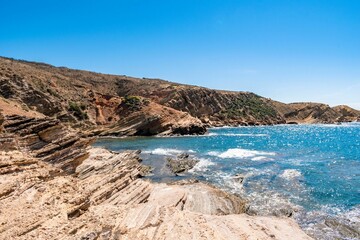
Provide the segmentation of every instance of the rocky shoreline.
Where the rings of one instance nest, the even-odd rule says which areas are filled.
[[[141,164],[138,151],[112,152],[90,146],[97,137],[196,135],[205,134],[209,127],[312,123],[334,123],[360,120],[360,111],[344,106],[331,107],[321,103],[299,103],[287,104],[268,99],[249,92],[224,91],[174,83],[158,79],[144,79],[95,73],[0,57],[0,239],[181,239],[310,239],[291,218],[250,216],[246,214],[244,200],[201,182],[186,181],[166,184],[153,183],[143,178],[151,169]],[[192,168],[198,161],[183,155],[167,161],[168,170],[175,175],[180,175]],[[236,176],[238,181],[243,181],[242,176]]]
[[[291,218],[285,218],[250,216],[245,213],[245,201],[205,183],[188,181],[169,184],[156,184],[143,179],[142,166],[138,151],[125,151],[117,154],[104,149],[91,147],[93,139],[79,137],[79,133],[51,118],[35,118],[20,116],[6,116],[4,120],[0,121],[3,128],[0,137],[0,222],[0,239],[310,239]]]

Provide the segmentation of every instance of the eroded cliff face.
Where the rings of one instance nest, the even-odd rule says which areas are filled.
[[[211,126],[236,125],[263,125],[285,123],[284,118],[269,104],[261,97],[255,94],[247,92],[235,92],[215,90],[193,86],[176,84],[164,81],[153,79],[145,79],[141,81],[128,78],[120,78],[117,82],[119,95],[132,95],[136,93],[137,89],[141,88],[140,94],[160,104],[182,111],[187,112],[201,120],[202,122]]]
[[[121,77],[66,69],[67,68],[56,68],[48,65],[23,62],[0,58],[0,107],[6,108],[5,115],[15,114],[28,115],[34,111],[40,115],[54,117],[76,128],[80,128],[94,134],[108,133],[110,135],[143,135],[166,134],[201,134],[205,132],[205,126],[197,118],[186,113],[156,103],[149,99],[137,96],[118,95],[117,82]],[[10,105],[14,106],[12,110]]]
[[[116,153],[102,149],[89,147],[91,140],[78,137],[75,131],[52,118],[35,118],[19,116],[7,116],[2,124],[5,130],[0,135],[0,144],[2,140],[13,141],[11,146],[2,145],[0,149],[0,239],[200,239],[273,239],[310,239],[297,225],[294,221],[288,218],[260,217],[245,215],[245,203],[242,199],[200,182],[186,182],[171,184],[154,184],[140,178],[142,169],[139,151],[127,151]]]
[[[76,128],[84,129],[91,134],[128,135],[179,134],[204,134],[206,126],[241,125],[266,125],[290,122],[303,123],[330,123],[346,121],[356,121],[360,119],[360,112],[345,106],[331,108],[325,104],[307,103],[285,104],[261,97],[253,93],[213,90],[201,87],[179,84],[157,79],[142,79],[123,76],[109,75],[77,70],[37,63],[0,58],[0,108],[9,105],[14,106],[15,114],[29,113],[53,117]],[[129,106],[124,109],[124,104]]]
[[[360,121],[360,111],[356,110],[345,105],[340,105],[332,108],[333,110],[339,114],[339,116],[337,120],[340,122],[345,122]]]
[[[0,146],[2,151],[6,151],[21,150],[26,151],[28,156],[47,162],[68,173],[73,173],[78,165],[86,158],[89,156],[85,149],[92,143],[94,139],[88,138],[83,138],[75,131],[61,124],[59,120],[50,118],[33,118],[16,115],[6,116],[2,125],[4,133],[2,133],[0,140]]]
[[[318,103],[312,103],[308,102],[302,103],[296,103],[286,104],[278,102],[273,101],[269,101],[278,111],[280,115],[284,117],[288,123],[332,123],[347,122],[360,121],[360,112],[347,106],[341,105],[342,106],[330,107],[329,105]]]

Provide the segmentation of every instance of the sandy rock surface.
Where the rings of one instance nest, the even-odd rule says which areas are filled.
[[[249,216],[245,214],[245,202],[241,199],[207,184],[198,182],[177,184],[156,184],[140,178],[141,165],[138,151],[111,152],[104,149],[89,147],[90,141],[79,137],[70,129],[50,119],[40,119],[20,118],[13,116],[5,119],[4,126],[6,133],[1,133],[0,138],[13,139],[14,148],[2,147],[0,153],[0,239],[310,239],[292,219],[284,218]]]

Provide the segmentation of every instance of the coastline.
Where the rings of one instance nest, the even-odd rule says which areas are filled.
[[[349,170],[348,181],[342,181],[336,180],[344,170],[348,171],[344,164],[356,166],[358,160],[354,154],[359,151],[335,151],[336,155],[322,153],[332,147],[336,149],[340,146],[352,146],[359,143],[354,138],[359,129],[357,124],[331,125],[316,124],[295,126],[287,125],[280,126],[249,128],[218,129],[210,130],[210,135],[204,137],[171,137],[163,139],[152,138],[148,139],[140,138],[131,138],[129,140],[101,141],[94,146],[102,146],[112,150],[119,151],[127,149],[142,149],[141,157],[143,162],[156,170],[148,178],[156,182],[166,182],[192,178],[209,182],[228,192],[236,194],[249,201],[247,213],[251,215],[284,216],[290,216],[309,234],[313,237],[321,239],[340,236],[344,237],[357,236],[358,219],[348,219],[347,214],[351,212],[356,212],[356,194],[357,178]],[[195,166],[189,173],[183,173],[178,176],[166,171],[166,160],[185,153],[189,154],[191,158],[199,160],[199,166]],[[245,180],[240,183],[236,182],[232,179],[237,174],[241,174]],[[321,196],[329,191],[335,191],[333,200]],[[339,185],[344,187],[352,185],[352,191],[340,190]],[[319,154],[313,155],[314,148]],[[324,172],[320,166],[326,165]],[[340,196],[350,196],[341,200]],[[351,154],[356,159],[352,161]],[[326,184],[333,181],[332,185]]]
[[[46,119],[41,121],[27,118],[7,118],[4,125],[6,133],[2,134],[0,201],[1,220],[0,235],[3,239],[56,238],[77,239],[81,238],[90,239],[199,239],[310,239],[291,218],[249,216],[245,214],[245,204],[243,200],[207,184],[199,182],[185,182],[172,184],[156,183],[141,179],[142,169],[138,151],[127,151],[116,153],[90,146],[92,139],[83,139],[76,137],[77,133],[57,122]],[[43,146],[37,149],[30,150],[35,146]]]
[[[243,128],[268,127],[277,126],[289,126],[293,125],[304,126],[342,126],[350,124],[360,124],[360,122],[358,121],[353,121],[349,122],[347,121],[345,122],[323,123],[308,123],[304,122],[304,123],[291,124],[283,123],[275,124],[253,125],[238,125],[234,126],[230,125],[218,126],[212,126],[206,127],[206,131],[205,133],[197,134],[175,134],[163,135],[161,134],[149,136],[125,135],[117,136],[107,135],[93,136],[97,139],[118,139],[139,138],[161,138],[182,137],[195,137],[210,136],[208,130],[217,129],[222,129]]]
[[[133,160],[137,158],[135,151],[128,151],[121,153],[112,153],[104,149],[91,147],[89,156],[76,170],[76,176],[61,176],[53,178],[49,183],[43,182],[32,182],[27,185],[27,189],[14,189],[12,195],[1,199],[2,220],[5,221],[0,230],[2,238],[22,239],[37,238],[52,238],[61,237],[72,239],[99,237],[103,239],[119,238],[124,239],[195,239],[199,238],[212,239],[310,239],[292,219],[286,218],[250,216],[244,213],[245,209],[244,201],[235,196],[224,192],[210,185],[199,182],[187,182],[166,184],[149,182],[135,177],[138,163]],[[19,152],[10,152],[6,154],[2,154],[2,158],[10,155],[15,157],[23,154]],[[125,172],[132,169],[122,177],[114,170],[120,170],[120,164]],[[53,167],[39,162],[44,170]],[[24,173],[16,176],[17,180],[25,178]]]

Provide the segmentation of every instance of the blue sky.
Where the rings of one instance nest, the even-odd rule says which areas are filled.
[[[167,80],[219,89],[249,91],[284,102],[309,101],[323,102],[332,105],[345,104],[360,109],[360,0],[297,0],[240,0],[236,1],[224,0],[194,0],[152,1],[148,0],[102,1],[67,1],[33,1],[0,0],[0,55],[22,59],[46,62],[54,65],[100,72],[142,77],[162,78]]]

